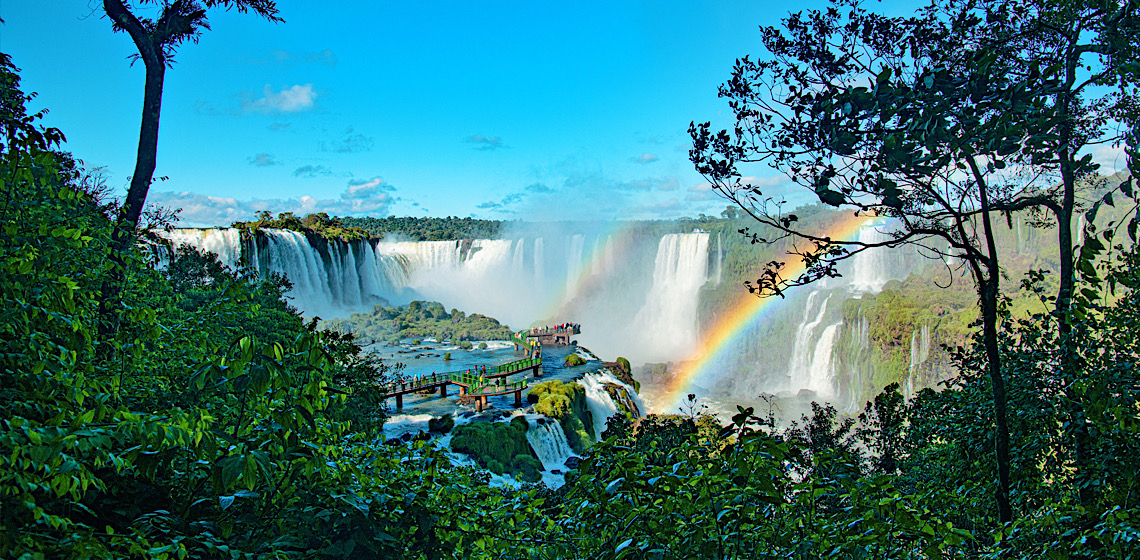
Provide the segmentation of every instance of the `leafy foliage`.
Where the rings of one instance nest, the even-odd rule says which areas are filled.
[[[356,313],[349,317],[326,322],[325,327],[345,333],[351,333],[359,340],[384,341],[395,345],[400,339],[432,337],[439,341],[451,341],[468,349],[474,347],[471,341],[494,340],[508,340],[511,334],[510,328],[499,323],[496,319],[477,313],[469,314],[453,308],[449,313],[439,302],[413,301],[404,306],[388,307],[379,304],[368,314]]]
[[[368,232],[360,228],[346,225],[338,218],[330,217],[324,212],[306,215],[300,219],[291,212],[280,213],[273,219],[268,211],[261,211],[257,220],[248,222],[236,221],[230,226],[242,230],[250,235],[256,235],[262,228],[284,229],[313,234],[327,240],[355,241],[368,238]]]

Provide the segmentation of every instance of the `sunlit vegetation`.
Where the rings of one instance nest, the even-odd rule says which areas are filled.
[[[999,508],[992,360],[962,291],[930,298],[923,276],[900,282],[843,310],[846,318],[867,317],[878,359],[895,365],[915,322],[938,325],[954,375],[908,399],[890,382],[853,416],[819,403],[791,427],[778,427],[766,412],[744,408],[723,424],[704,414],[695,395],[679,415],[610,419],[602,441],[591,446],[594,424],[581,384],[550,381],[532,387],[528,396],[536,411],[558,420],[580,458],[560,489],[491,487],[487,472],[457,466],[430,441],[384,441],[382,393],[391,367],[362,354],[357,339],[405,337],[475,341],[502,324],[425,301],[358,315],[344,334],[304,322],[283,297],[287,282],[227,269],[214,257],[180,250],[162,265],[132,242],[121,252],[114,234],[119,210],[96,179],[60,148],[64,136],[28,111],[15,66],[0,53],[0,181],[6,194],[0,216],[0,557],[24,558],[469,558],[710,558],[1140,558],[1140,381],[1140,254],[1136,250],[1137,198],[1130,181],[1092,196],[1073,257],[1073,291],[1059,291],[1044,261],[1003,270],[1012,279],[996,297],[998,366],[1009,411],[1008,512]],[[1074,39],[1092,38],[1111,25],[1100,48],[1123,77],[1135,74],[1136,4],[990,2],[992,22],[1043,20],[1042,29],[1080,14],[1101,26],[1079,27]],[[447,416],[428,425],[435,434],[453,431],[452,446],[492,473],[538,481],[541,466],[526,444],[527,419],[460,424]],[[725,214],[668,225],[729,232],[742,217]],[[748,260],[773,249],[756,245],[725,262],[726,278],[748,274]],[[1121,103],[1121,129],[1132,130],[1131,104]],[[474,232],[443,223],[443,238]],[[342,228],[322,218],[302,228]],[[1112,207],[1108,224],[1094,215],[1100,206]],[[821,199],[842,195],[821,185]],[[805,212],[800,225],[823,218]],[[659,364],[647,367],[654,376],[666,374]],[[427,237],[410,226],[402,235]]]
[[[400,340],[409,338],[420,339],[430,337],[438,341],[449,341],[465,349],[471,349],[474,345],[472,341],[501,340],[509,339],[511,332],[509,327],[500,323],[496,319],[476,313],[468,314],[455,308],[449,312],[438,302],[413,301],[406,305],[397,307],[377,305],[370,314],[357,313],[348,318],[326,321],[327,328],[354,335],[357,340],[385,342],[396,345]]]
[[[264,228],[291,230],[309,234],[313,234],[327,240],[353,241],[368,238],[368,232],[359,228],[344,224],[340,218],[330,217],[324,212],[298,217],[291,212],[280,213],[274,219],[269,211],[262,211],[259,215],[257,220],[247,222],[239,221],[233,223],[231,227],[238,228],[250,235],[254,235]]]

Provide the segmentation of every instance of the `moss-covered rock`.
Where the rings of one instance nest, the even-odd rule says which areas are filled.
[[[451,414],[447,414],[439,418],[429,418],[428,425],[429,432],[433,432],[443,434],[450,432],[454,426],[454,419]]]
[[[533,454],[525,435],[529,426],[525,418],[520,416],[512,419],[510,423],[494,422],[473,422],[455,428],[451,444],[453,450],[471,456],[481,466],[496,474],[515,476],[527,482],[538,482],[541,478],[541,464]]]
[[[593,419],[586,402],[585,389],[577,383],[564,383],[557,380],[553,380],[536,385],[529,390],[527,400],[535,405],[536,412],[558,420],[562,426],[570,446],[576,453],[583,453],[594,441]]]
[[[572,354],[567,355],[564,361],[564,366],[568,367],[572,367],[582,365],[586,363],[585,359],[575,353],[570,353]]]

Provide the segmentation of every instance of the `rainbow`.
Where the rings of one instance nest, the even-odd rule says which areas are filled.
[[[777,297],[758,297],[741,289],[741,294],[730,308],[729,312],[704,333],[699,348],[681,364],[682,369],[674,373],[666,385],[665,392],[654,400],[660,403],[655,407],[659,413],[675,413],[698,380],[715,375],[714,366],[722,355],[737,347],[737,342],[749,329],[767,316],[786,299]],[[867,215],[856,216],[850,214],[827,230],[825,236],[838,240],[855,240],[860,230],[869,219]],[[784,277],[795,278],[804,271],[805,266],[798,258],[785,260]]]

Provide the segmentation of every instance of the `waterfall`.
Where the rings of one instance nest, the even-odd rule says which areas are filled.
[[[621,410],[607,389],[607,385],[620,388],[637,411],[632,411],[635,417],[640,417],[647,409],[633,388],[619,380],[611,374],[604,371],[600,371],[587,374],[575,382],[584,387],[587,404],[592,417],[596,440],[601,441],[609,418],[617,414],[622,414]]]
[[[318,252],[310,245],[304,234],[290,230],[264,229],[268,244],[266,251],[268,271],[286,276],[293,286],[289,293],[295,306],[304,311],[306,315],[331,316],[329,303],[338,295],[331,293],[327,271]]]
[[[930,348],[930,329],[929,325],[923,325],[921,328],[915,329],[912,333],[908,371],[904,393],[905,397],[909,399],[914,396],[914,379],[916,375],[916,368],[929,358]]]
[[[535,239],[534,244],[534,277],[536,285],[542,285],[545,281],[545,276],[544,243],[543,238],[540,237]]]
[[[792,391],[803,389],[829,393],[831,352],[838,323],[825,328],[828,336],[815,337],[817,327],[824,321],[832,295],[828,294],[816,308],[820,290],[814,290],[808,295],[800,325],[797,329],[794,341],[791,362],[788,373],[789,380],[788,389]],[[820,390],[825,385],[828,390]]]
[[[375,304],[401,305],[413,300],[440,301],[445,307],[489,315],[510,326],[523,327],[536,320],[574,321],[586,325],[580,341],[606,355],[623,355],[636,362],[682,359],[698,345],[697,316],[699,289],[713,272],[707,232],[651,236],[563,231],[489,239],[409,242],[365,240],[349,242],[323,239],[297,231],[265,228],[243,240],[238,229],[176,229],[167,235],[173,243],[219,253],[222,262],[234,267],[245,260],[265,279],[272,273],[284,275],[292,285],[289,300],[304,316],[329,319],[371,310]]]
[[[168,239],[175,250],[180,246],[185,245],[189,246],[201,253],[210,252],[217,254],[221,263],[235,270],[239,267],[241,260],[241,252],[242,246],[239,229],[230,228],[206,229],[178,228],[162,235]],[[256,263],[255,258],[251,263]]]
[[[687,354],[697,347],[697,309],[699,289],[707,279],[708,233],[689,233],[685,234],[667,234],[660,240],[655,261],[652,286],[643,305],[631,323],[635,333],[641,333],[651,345],[648,349],[651,357],[655,352],[659,358],[665,351],[670,355]]]
[[[816,345],[808,372],[806,388],[822,395],[829,395],[833,393],[832,382],[833,377],[832,366],[832,357],[835,340],[842,323],[835,323],[824,329]]]
[[[512,259],[512,271],[516,274],[522,274],[524,270],[524,249],[525,239],[519,238],[515,244]]]
[[[603,384],[595,376],[587,375],[575,382],[584,387],[588,407],[593,420],[594,435],[595,441],[601,441],[608,419],[619,412],[617,405],[606,390]]]
[[[718,232],[717,241],[717,255],[716,278],[716,285],[718,286],[722,283],[723,260],[722,242],[721,237],[722,233]]]
[[[570,238],[567,262],[567,270],[563,302],[568,302],[572,300],[576,294],[576,290],[582,274],[582,257],[584,240],[584,236],[580,234],[575,234]]]
[[[1018,254],[1026,254],[1026,242],[1023,235],[1023,229],[1022,218],[1019,216],[1017,219],[1017,250]]]
[[[530,426],[526,435],[528,441],[546,471],[559,470],[566,471],[565,460],[574,455],[559,421],[535,414],[529,414],[525,416]]]

